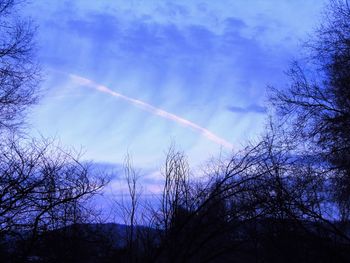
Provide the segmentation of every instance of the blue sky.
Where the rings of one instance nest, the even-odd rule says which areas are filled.
[[[73,1],[37,0],[27,6],[26,12],[32,16],[39,27],[37,37],[39,57],[44,73],[44,97],[31,113],[32,134],[58,138],[62,144],[84,149],[84,158],[98,162],[121,163],[127,151],[131,154],[137,167],[156,170],[164,162],[164,153],[173,141],[188,154],[191,163],[197,164],[222,151],[230,152],[228,145],[232,143],[233,149],[239,149],[247,140],[256,139],[263,129],[266,116],[266,85],[284,87],[287,82],[284,72],[292,60],[300,56],[300,44],[318,23],[324,2],[319,0],[274,0],[166,1],[162,0],[98,1],[77,0]],[[211,134],[222,140],[223,144],[214,139]]]

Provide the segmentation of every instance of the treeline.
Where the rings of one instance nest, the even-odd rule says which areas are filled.
[[[307,54],[302,63],[294,62],[289,70],[290,84],[282,89],[269,88],[271,116],[266,126],[266,131],[259,141],[250,143],[242,150],[211,163],[206,169],[206,177],[192,176],[185,154],[171,147],[166,157],[163,173],[164,187],[157,203],[146,204],[139,189],[139,178],[128,157],[125,166],[125,175],[129,198],[120,203],[116,212],[125,219],[125,225],[105,224],[96,221],[96,212],[86,203],[108,183],[106,176],[98,175],[74,155],[45,141],[30,141],[24,137],[21,122],[26,108],[36,101],[37,72],[31,47],[33,31],[25,21],[10,20],[16,1],[2,0],[0,4],[1,29],[7,34],[1,47],[0,104],[2,142],[0,152],[0,254],[2,262],[350,262],[350,7],[345,0],[331,0],[324,14],[324,19],[312,39],[303,46]]]

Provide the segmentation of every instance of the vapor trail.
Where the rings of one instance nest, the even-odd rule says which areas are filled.
[[[140,100],[129,97],[119,93],[113,91],[107,87],[99,84],[89,79],[73,74],[69,74],[70,78],[74,81],[80,85],[86,86],[118,98],[122,99],[127,102],[149,112],[152,114],[157,115],[166,119],[168,119],[184,126],[192,129],[208,139],[224,147],[229,149],[233,149],[233,145],[229,142],[224,139],[219,137],[210,131],[188,120],[178,116],[174,114],[161,109]]]

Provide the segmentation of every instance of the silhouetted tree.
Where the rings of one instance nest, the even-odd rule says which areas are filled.
[[[272,97],[272,102],[276,106],[277,112],[281,118],[282,128],[290,137],[295,139],[299,151],[295,153],[313,158],[321,165],[329,170],[328,176],[333,179],[334,187],[334,196],[338,203],[341,216],[344,221],[348,220],[350,215],[350,82],[350,8],[347,0],[331,0],[324,14],[324,20],[316,32],[315,37],[306,44],[306,49],[310,52],[305,65],[295,62],[289,72],[291,84],[287,90],[274,90]]]
[[[24,262],[40,253],[38,248],[43,236],[49,232],[75,225],[83,222],[87,215],[85,202],[99,191],[106,183],[105,177],[93,174],[88,164],[79,161],[79,155],[65,150],[45,139],[36,140],[25,137],[19,128],[24,123],[26,110],[37,101],[39,94],[40,71],[35,55],[34,35],[35,29],[31,20],[22,18],[18,13],[25,1],[19,0],[0,0],[0,144],[0,242],[1,250],[0,261],[5,262],[19,261]]]
[[[88,165],[80,163],[77,157],[47,143],[39,144],[34,141],[30,144],[20,145],[14,141],[6,143],[7,147],[2,149],[0,160],[0,229],[1,239],[11,238],[20,239],[24,242],[18,242],[22,247],[17,250],[15,256],[28,256],[42,233],[80,222],[84,202],[98,192],[106,182],[103,177],[94,176],[90,173]]]
[[[127,154],[124,161],[124,176],[127,192],[125,196],[123,194],[120,199],[121,200],[116,200],[117,208],[115,212],[117,217],[121,217],[124,222],[127,226],[125,236],[121,238],[125,246],[125,262],[139,262],[138,258],[139,250],[143,249],[139,245],[141,240],[140,233],[138,229],[138,225],[141,222],[137,219],[140,217],[140,203],[141,189],[139,183],[140,176],[133,165],[131,156]]]
[[[39,69],[35,55],[34,34],[35,30],[31,20],[25,19],[18,15],[17,9],[25,1],[15,0],[1,0],[0,3],[0,114],[0,129],[8,128],[13,129],[23,122],[25,110],[31,105],[36,102],[38,97]]]

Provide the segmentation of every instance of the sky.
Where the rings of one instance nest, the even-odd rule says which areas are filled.
[[[288,82],[285,73],[291,61],[301,56],[300,45],[318,24],[324,0],[222,0],[210,1],[180,0],[176,1],[156,0],[103,1],[84,0],[66,1],[58,0],[36,0],[28,4],[24,12],[32,17],[37,26],[38,57],[43,69],[43,97],[30,114],[31,131],[35,136],[54,137],[64,144],[84,151],[84,159],[99,163],[121,164],[127,152],[132,156],[135,167],[151,171],[158,169],[164,162],[165,153],[172,143],[188,155],[191,164],[198,165],[213,156],[238,150],[249,140],[256,140],[263,131],[267,115],[266,94],[268,85],[283,88]]]

